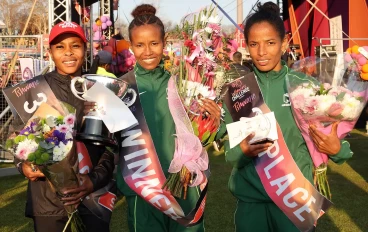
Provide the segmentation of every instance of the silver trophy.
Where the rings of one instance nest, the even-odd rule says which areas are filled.
[[[90,88],[97,82],[103,85],[114,93],[118,98],[123,99],[126,94],[130,94],[129,101],[123,101],[129,107],[135,102],[137,94],[133,89],[129,88],[129,84],[122,80],[115,78],[100,75],[92,74],[88,74],[86,75],[82,75],[82,77],[74,77],[71,82],[71,89],[74,95],[81,100],[86,101],[82,96]],[[82,124],[77,132],[76,137],[77,140],[89,142],[98,145],[104,145],[113,147],[117,145],[112,133],[108,129],[101,118],[93,111],[83,117]]]

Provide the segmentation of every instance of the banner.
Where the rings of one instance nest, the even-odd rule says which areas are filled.
[[[22,80],[26,81],[34,77],[35,71],[34,73],[33,62],[33,58],[19,58],[20,65],[21,69],[22,76]]]
[[[336,46],[336,53],[339,54],[343,54],[344,51],[343,46],[343,42],[342,23],[342,19],[341,15],[329,19],[331,20],[330,21],[329,25],[330,31],[331,44]]]
[[[268,195],[273,201],[295,225],[300,231],[312,231],[317,220],[332,204],[318,192],[310,182],[305,178],[292,157],[284,140],[282,132],[278,124],[277,125],[278,138],[268,150],[259,154],[254,160],[255,167],[263,185]],[[226,86],[227,93],[224,96],[224,100],[229,111],[234,121],[238,121],[242,117],[254,117],[253,108],[258,108],[264,113],[272,112],[264,102],[263,97],[254,73],[253,72],[243,77],[235,80]],[[234,94],[238,97],[233,98]],[[238,95],[241,91],[242,95]]]
[[[137,98],[135,102],[130,108],[139,124],[127,130],[122,131],[120,135],[116,137],[121,145],[119,162],[121,166],[121,174],[128,186],[148,203],[182,225],[188,227],[196,225],[202,221],[206,201],[207,185],[201,193],[194,209],[186,216],[181,207],[171,193],[162,189],[163,184],[165,183],[166,179],[161,167],[148,126],[143,113],[143,109],[140,102],[139,94],[137,94]],[[139,92],[133,70],[124,80],[128,82],[133,90]]]
[[[39,76],[24,82],[20,83],[14,86],[3,89],[3,93],[7,101],[13,112],[14,112],[14,109],[24,123],[25,123],[32,117],[34,113],[41,104],[45,102],[52,106],[60,112],[64,112],[59,102],[48,84],[43,76]]]

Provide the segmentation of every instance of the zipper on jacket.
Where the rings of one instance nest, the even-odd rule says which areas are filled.
[[[266,99],[265,99],[267,106],[268,104],[268,99],[270,94],[269,93],[269,85],[270,79],[269,81],[268,72],[266,75],[267,86],[266,84],[267,92]]]

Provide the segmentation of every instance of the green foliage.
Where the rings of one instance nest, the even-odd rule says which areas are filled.
[[[345,92],[341,92],[336,98],[337,101],[342,101],[343,100],[346,93]]]
[[[5,149],[8,149],[12,147],[15,143],[13,139],[8,139],[5,144]]]

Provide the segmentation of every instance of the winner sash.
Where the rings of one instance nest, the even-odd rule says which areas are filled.
[[[295,225],[300,231],[312,231],[317,219],[333,204],[322,196],[306,178],[302,174],[291,155],[286,144],[281,129],[277,123],[278,138],[268,150],[259,154],[254,160],[255,167],[263,185],[268,195],[273,201]],[[231,114],[233,121],[238,121],[242,117],[250,117],[254,116],[252,110],[254,108],[259,108],[264,113],[272,112],[265,103],[260,88],[253,72],[243,77],[235,80],[227,85],[226,93],[224,97],[224,100],[228,109]]]
[[[166,180],[165,176],[162,170],[147,123],[145,119],[140,101],[139,94],[137,94],[136,100],[130,108],[139,124],[127,130],[122,131],[120,136],[116,136],[120,143],[120,156],[119,161],[121,168],[121,173],[128,186],[148,203],[155,207],[168,216],[182,225],[188,227],[196,225],[202,221],[206,200],[207,184],[201,193],[194,209],[186,216],[176,200],[169,191],[162,190],[162,187]],[[134,73],[132,70],[125,76],[124,81],[128,82],[131,88],[138,93],[138,89]],[[129,100],[127,95],[125,99]]]

